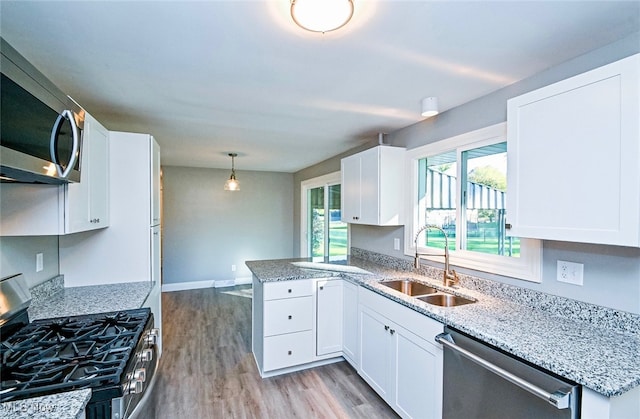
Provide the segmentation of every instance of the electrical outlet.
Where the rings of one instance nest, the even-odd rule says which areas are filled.
[[[43,253],[37,253],[36,256],[36,272],[41,272],[43,269]]]
[[[583,286],[583,274],[584,266],[583,264],[558,260],[557,263],[557,281]]]
[[[400,250],[400,239],[398,238],[394,238],[394,250]]]
[[[236,271],[236,266],[237,265],[233,264],[231,266],[231,271],[234,272]]]

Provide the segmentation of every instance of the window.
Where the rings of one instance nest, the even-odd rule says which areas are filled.
[[[347,224],[341,221],[341,197],[340,172],[332,174],[302,182],[301,187],[302,204],[301,255],[307,257],[319,258],[332,257],[343,257],[347,255],[348,243],[348,229]]]
[[[450,260],[453,265],[539,282],[540,278],[541,243],[535,240],[510,237],[506,228],[508,212],[505,206],[508,191],[507,178],[507,149],[505,124],[498,125],[407,151],[412,181],[411,213],[408,219],[413,221],[405,230],[405,254],[415,255],[417,245],[419,252],[438,255],[447,243],[451,255]],[[421,227],[428,224],[437,227],[425,230],[416,240],[415,233]],[[429,257],[436,261],[442,261],[442,257]]]

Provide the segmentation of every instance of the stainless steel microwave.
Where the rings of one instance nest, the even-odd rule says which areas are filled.
[[[4,40],[0,39],[1,43],[0,130],[0,180],[7,182],[60,184],[80,181],[82,138],[84,123],[84,110],[69,97],[65,95],[50,81]]]

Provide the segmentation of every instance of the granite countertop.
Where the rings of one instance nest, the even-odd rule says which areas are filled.
[[[341,276],[423,314],[471,335],[479,339],[608,397],[620,395],[640,385],[640,334],[637,330],[637,316],[632,317],[632,324],[627,327],[624,323],[628,316],[610,309],[604,309],[605,315],[596,312],[595,317],[606,317],[597,323],[569,318],[547,310],[543,300],[538,304],[526,304],[464,287],[453,289],[444,287],[438,275],[424,276],[413,272],[404,266],[398,269],[355,257],[350,257],[340,262],[325,261],[315,262],[306,258],[260,261],[250,261],[246,263],[259,282],[266,282],[325,277],[338,272]],[[380,280],[399,277],[410,277],[440,289],[477,300],[474,304],[445,308],[428,304],[379,284]],[[551,295],[554,303],[547,306],[586,304]],[[552,310],[562,310],[556,306]]]
[[[9,402],[0,404],[0,418],[15,419],[31,419],[35,418],[42,419],[77,419],[84,418],[84,409],[91,397],[91,389],[83,389],[74,391]]]
[[[138,282],[113,284],[64,288],[42,301],[34,301],[29,308],[29,318],[32,320],[77,315],[116,311],[140,308],[146,299],[152,288],[152,283],[148,281]]]
[[[54,281],[53,285],[47,284],[48,290],[40,297],[38,289],[34,294],[34,299],[28,311],[30,320],[42,319],[89,314],[133,309],[137,309],[141,307],[155,284],[148,281],[102,285],[64,288],[62,281]],[[0,403],[0,419],[5,418],[18,419],[22,418],[63,419],[83,418],[84,409],[91,398],[91,389],[85,389],[14,401]]]

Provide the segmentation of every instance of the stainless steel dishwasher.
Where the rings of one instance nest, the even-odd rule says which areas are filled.
[[[445,327],[445,331],[436,337],[436,341],[443,345],[444,353],[443,408],[443,419],[466,419],[477,418],[498,419],[505,418],[514,419],[579,418],[581,387],[573,383],[531,365],[449,327]]]

